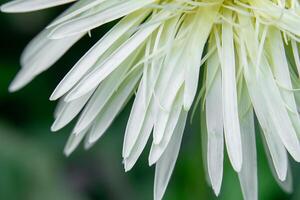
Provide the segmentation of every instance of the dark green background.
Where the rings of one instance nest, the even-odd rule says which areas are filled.
[[[10,82],[19,69],[19,57],[23,49],[28,42],[59,13],[66,7],[61,7],[28,14],[8,14],[0,13],[1,33],[0,42],[0,200],[116,200],[135,200],[139,199],[148,200],[152,199],[154,168],[149,168],[147,162],[147,155],[149,151],[149,144],[142,157],[130,173],[124,173],[122,164],[121,152],[124,132],[131,104],[121,114],[103,138],[90,151],[85,151],[80,147],[69,157],[65,157],[62,152],[63,148],[73,124],[55,134],[49,131],[53,118],[53,112],[56,102],[50,102],[48,98],[59,81],[64,75],[87,50],[97,40],[107,31],[112,24],[107,25],[92,32],[92,38],[86,37],[77,44],[58,62],[49,70],[41,75],[21,91],[14,93],[8,93],[7,89]],[[205,180],[201,154],[200,122],[199,117],[195,117],[192,124],[187,124],[182,146],[175,170],[165,196],[165,200],[172,200],[217,199],[207,185]],[[259,196],[261,200],[300,199],[300,180],[299,165],[292,161],[292,166],[294,178],[294,195],[289,195],[282,192],[271,175],[259,137],[258,138],[258,154]],[[242,199],[240,188],[237,178],[226,157],[222,190],[219,199],[224,200]],[[0,0],[1,4],[5,0]]]

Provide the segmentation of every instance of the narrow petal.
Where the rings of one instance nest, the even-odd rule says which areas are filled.
[[[97,116],[93,123],[90,133],[88,137],[88,141],[89,143],[93,143],[101,137],[105,132],[111,124],[115,118],[133,94],[139,80],[140,80],[141,75],[141,71],[142,70],[138,69],[133,72],[134,73],[129,74],[126,78],[122,83],[122,85],[115,91],[113,95],[106,104]]]
[[[38,75],[42,72],[46,70],[50,67],[70,49],[84,34],[79,34],[81,35],[76,35],[65,39],[57,40],[50,40],[43,36],[39,37],[38,41],[32,41],[36,44],[34,46],[32,45],[28,46],[25,50],[23,60],[21,60],[22,64],[22,68],[12,82],[9,88],[11,92],[19,90],[32,80]],[[45,35],[46,30],[40,34]]]
[[[56,39],[72,36],[72,35],[88,31],[104,24],[122,17],[125,16],[154,2],[156,0],[142,0],[144,1],[136,0],[129,0],[127,1],[122,1],[116,4],[114,4],[110,7],[106,9],[102,12],[98,12],[90,16],[78,18],[78,19],[71,20],[61,24],[51,32],[51,38]]]
[[[295,131],[291,121],[285,104],[282,98],[279,90],[275,82],[266,57],[263,54],[261,58],[261,63],[258,70],[254,64],[257,60],[255,47],[256,39],[252,39],[255,35],[252,26],[246,26],[248,27],[240,30],[244,31],[241,35],[244,41],[240,42],[241,47],[245,41],[245,48],[250,52],[249,56],[251,60],[246,59],[246,50],[242,50],[244,63],[244,73],[250,97],[259,121],[265,133],[266,137],[275,137],[269,140],[277,140],[274,138],[279,137],[282,143],[296,161],[300,161],[300,147],[296,132]],[[244,23],[248,23],[245,17],[240,16],[241,22]],[[260,91],[256,89],[260,87]]]
[[[60,5],[65,4],[76,1],[77,0],[15,0],[1,6],[1,11],[4,12],[13,12],[11,13],[18,12],[29,12],[43,9]]]
[[[154,200],[161,200],[164,194],[174,168],[178,156],[185,124],[187,115],[186,111],[180,118],[179,123],[170,141],[166,150],[162,156],[159,160],[156,165],[155,171],[154,188]]]
[[[167,124],[166,122],[165,128],[162,134],[163,135],[161,141],[157,144],[153,141],[150,152],[148,161],[150,166],[158,161],[163,154],[167,147],[170,141],[172,136],[176,130],[176,126],[180,123],[179,121],[183,117],[179,117],[185,112],[182,110],[183,100],[183,89],[181,89],[178,93],[175,101],[172,107],[169,115],[167,119]]]
[[[222,92],[223,96],[222,100],[223,104],[223,111],[224,129],[226,146],[228,153],[229,158],[233,167],[235,171],[239,172],[241,168],[242,164],[242,153],[241,138],[239,120],[238,116],[237,95],[236,87],[235,68],[235,59],[233,39],[233,29],[231,24],[225,22],[222,26],[222,59],[221,63],[222,69]],[[225,11],[224,16],[229,19],[232,19],[232,11]]]
[[[181,61],[183,61],[185,66],[185,83],[184,104],[185,110],[189,110],[193,102],[197,92],[200,68],[201,59],[205,45],[207,41],[213,25],[215,21],[217,15],[220,8],[220,4],[215,6],[211,6],[207,7],[199,8],[195,17],[193,26],[190,31],[191,32],[188,40],[185,44],[186,49],[184,51],[185,55],[189,58],[187,59],[182,58]]]
[[[57,131],[67,125],[71,120],[75,118],[85,105],[93,93],[93,91],[71,102],[65,102],[63,106],[57,114],[54,122],[51,127],[51,131]]]
[[[147,16],[147,12],[138,12],[138,13],[131,15],[125,17],[118,23],[104,36],[78,61],[75,65],[68,73],[59,84],[51,95],[50,100],[56,100],[70,90],[75,84],[79,82],[82,77],[91,69],[96,66],[99,59],[104,59],[109,56],[112,52],[116,50],[118,46],[122,44],[129,36],[124,33],[128,32],[128,31],[139,23]]]
[[[245,84],[243,80],[240,80],[241,84],[243,85],[241,91],[239,105],[239,115],[241,126],[241,134],[243,154],[243,164],[241,170],[238,175],[239,175],[240,184],[242,189],[244,200],[258,200],[258,190],[257,167],[256,144],[255,138],[255,134],[254,117],[253,109],[251,105],[251,101]]]
[[[207,63],[206,88],[207,86],[206,105],[206,115],[207,137],[207,163],[208,173],[212,187],[217,197],[220,191],[223,175],[224,144],[223,127],[222,102],[222,81],[220,63],[218,59],[218,53],[219,52],[215,51],[208,60]],[[210,46],[214,44],[215,39],[212,39],[210,45]]]
[[[285,52],[284,45],[282,39],[281,34],[277,29],[271,28],[268,35],[268,49],[272,63],[274,76],[280,88],[281,95],[283,100],[287,106],[289,110],[288,114],[289,114],[292,123],[299,138],[300,138],[300,120],[296,104],[294,95],[293,90],[288,63]]]
[[[87,133],[88,129],[86,129],[84,130],[78,134],[77,135],[73,134],[70,135],[66,145],[64,149],[64,154],[67,156],[69,156],[77,147],[83,139],[84,137]]]
[[[98,85],[117,68],[130,56],[131,56],[134,51],[143,44],[143,43],[150,35],[152,33],[157,29],[160,23],[155,24],[151,25],[142,29],[136,33],[130,38],[121,46],[106,59],[100,64],[100,66],[89,72],[78,84],[73,90],[72,95],[70,98],[74,99],[79,97],[83,95],[94,88]]]
[[[87,104],[84,109],[79,119],[74,128],[73,132],[76,133],[80,132],[91,124],[97,116],[110,100],[114,93],[120,86],[127,77],[128,74],[127,74],[130,69],[134,64],[134,62],[139,54],[140,53],[140,49],[139,49],[134,53],[137,55],[134,55],[127,60],[116,70],[99,85],[92,97]]]

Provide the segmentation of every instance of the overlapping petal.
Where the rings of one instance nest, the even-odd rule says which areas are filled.
[[[103,24],[117,20],[115,26],[90,49],[75,65],[59,84],[51,96],[51,100],[60,99],[52,130],[57,131],[79,115],[78,120],[65,148],[65,154],[69,155],[85,138],[85,147],[89,148],[102,136],[118,114],[131,98],[135,98],[125,131],[123,151],[124,166],[126,171],[133,167],[150,139],[152,144],[149,156],[149,165],[156,165],[154,189],[154,199],[162,199],[176,162],[181,143],[188,112],[193,104],[198,105],[194,97],[198,96],[201,102],[202,120],[203,148],[208,180],[217,196],[222,185],[224,149],[226,149],[232,166],[239,176],[244,199],[257,199],[257,176],[254,117],[258,120],[271,169],[278,182],[285,190],[290,191],[292,181],[289,168],[288,153],[297,161],[300,161],[300,121],[298,112],[300,104],[299,88],[300,60],[299,54],[300,28],[300,6],[297,0],[274,1],[270,0],[217,0],[213,1],[203,0],[76,0],[16,0],[1,6],[3,12],[28,12],[74,2],[66,11],[46,27],[27,47],[21,57],[22,68],[10,86],[11,92],[20,89],[36,76],[50,67],[74,44],[86,34]],[[204,80],[200,84],[201,76]]]

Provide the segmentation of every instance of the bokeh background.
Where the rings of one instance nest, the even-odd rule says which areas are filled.
[[[88,49],[93,44],[114,24],[112,23],[104,26],[92,32],[92,37],[86,37],[77,44],[58,62],[49,70],[38,77],[29,85],[17,93],[9,93],[7,89],[11,81],[19,68],[19,57],[26,44],[48,23],[67,6],[26,14],[8,14],[0,13],[0,149],[0,200],[138,200],[152,200],[154,168],[147,165],[147,155],[149,151],[149,143],[143,155],[131,172],[125,173],[122,164],[121,152],[124,132],[131,105],[127,106],[101,140],[89,151],[84,151],[82,147],[78,148],[70,157],[65,157],[62,152],[66,141],[74,123],[56,133],[51,133],[49,129],[53,120],[53,113],[56,103],[48,100],[50,95],[63,76]],[[164,199],[169,200],[188,200],[203,199],[238,200],[242,198],[237,176],[233,171],[226,156],[223,184],[220,196],[216,198],[206,182],[202,160],[199,111],[197,111],[192,123],[187,124],[179,157],[170,183]],[[269,169],[262,145],[261,138],[257,136],[259,188],[259,196],[261,200],[271,200],[300,199],[300,164],[291,161],[294,183],[294,191],[293,195],[284,193],[277,185]],[[0,0],[1,5],[7,0]]]

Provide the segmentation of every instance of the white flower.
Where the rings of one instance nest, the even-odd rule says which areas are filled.
[[[188,113],[197,95],[204,111],[202,122],[203,148],[209,181],[218,196],[220,190],[223,173],[224,141],[231,164],[239,176],[244,198],[250,200],[257,199],[257,175],[254,112],[259,123],[272,170],[276,176],[278,183],[287,191],[291,190],[291,177],[289,173],[288,152],[296,161],[300,161],[300,121],[297,109],[300,104],[299,81],[300,64],[298,45],[300,38],[300,9],[298,0],[159,0],[16,0],[1,6],[3,12],[24,12],[42,9],[66,3],[75,2],[72,6],[55,20],[27,46],[21,58],[22,67],[10,87],[11,91],[18,90],[52,65],[76,42],[93,29],[114,20],[119,19],[118,23],[83,56],[58,85],[50,98],[52,100],[61,99],[55,114],[56,119],[52,127],[53,131],[61,129],[83,110],[64,150],[68,156],[85,137],[85,147],[91,147],[103,134],[131,97],[136,95],[126,129],[122,154],[126,172],[132,168],[152,134],[152,145],[149,157],[149,165],[156,164],[154,190],[154,199],[161,199],[167,186],[177,158]],[[203,83],[199,84],[200,76],[200,67],[204,64]],[[198,84],[202,88],[197,94]]]

